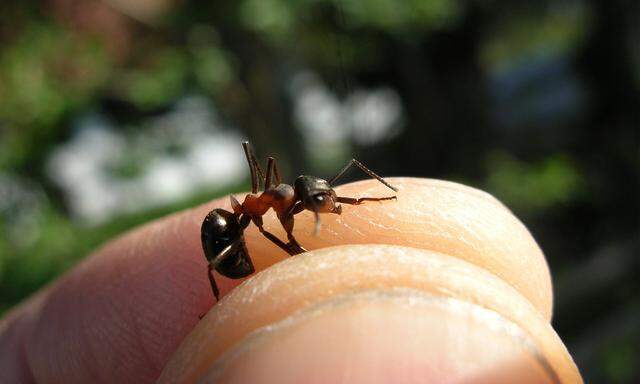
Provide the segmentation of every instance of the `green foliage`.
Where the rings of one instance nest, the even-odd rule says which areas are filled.
[[[100,44],[88,38],[72,34],[56,25],[34,24],[26,27],[20,38],[10,46],[4,48],[0,66],[0,117],[8,124],[22,127],[31,125],[50,126],[66,111],[82,103],[95,92],[97,87],[103,84],[108,72],[109,64]]]
[[[295,9],[292,5],[293,1],[279,0],[245,0],[241,3],[240,10],[240,21],[247,29],[262,33],[275,41],[281,40],[291,32],[296,20]]]
[[[188,67],[187,58],[184,51],[171,47],[166,48],[152,52],[144,58],[142,65],[132,68],[126,68],[120,71],[114,80],[118,94],[122,99],[130,102],[143,110],[156,108],[165,105],[174,100],[183,93]]]
[[[197,25],[189,29],[188,35],[189,39],[188,51],[192,59],[193,73],[197,83],[201,88],[212,94],[217,95],[229,84],[236,79],[237,74],[234,68],[236,60],[232,53],[222,48],[219,43],[217,32],[213,27],[205,25]]]
[[[216,46],[206,46],[204,47],[194,47],[192,50],[194,61],[194,73],[197,81],[200,86],[214,95],[219,92],[236,77],[231,58],[228,53]]]
[[[413,0],[400,2],[391,0],[369,0],[363,1],[345,0],[308,0],[304,1],[282,0],[244,0],[239,7],[239,17],[242,24],[245,28],[262,34],[273,42],[281,43],[290,40],[292,32],[299,31],[305,33],[312,32],[305,23],[312,23],[317,22],[311,15],[320,9],[332,8],[338,15],[338,21],[346,30],[371,29],[396,34],[420,33],[445,28],[456,22],[460,15],[462,8],[458,1],[444,0],[433,0],[429,1]]]
[[[54,24],[33,24],[24,27],[18,38],[9,45],[2,48],[0,59],[0,122],[4,130],[0,146],[0,166],[13,167],[28,159],[38,147],[38,143],[45,142],[55,135],[56,125],[64,115],[91,102],[99,88],[104,85],[110,71],[110,62],[101,45],[96,41],[85,36],[74,34]]]
[[[433,0],[429,1],[413,0],[408,1],[378,0],[359,1],[353,0],[331,0],[337,9],[343,10],[347,24],[355,28],[368,27],[391,32],[417,32],[445,28],[457,21],[462,10],[461,4],[457,1],[445,0]]]
[[[551,156],[539,162],[529,163],[519,161],[505,153],[493,153],[489,158],[487,168],[489,172],[486,187],[488,191],[495,195],[507,205],[517,211],[529,214],[563,204],[567,204],[584,195],[584,183],[582,175],[570,159],[562,155]]]
[[[640,357],[640,350],[635,342],[638,338],[636,336],[636,340],[630,339],[623,340],[609,341],[606,346],[601,352],[599,358],[601,366],[603,367],[607,377],[614,383],[629,383],[633,381],[634,375],[635,365]]]
[[[540,56],[551,56],[563,51],[576,50],[584,39],[590,19],[587,9],[576,2],[570,6],[563,4],[556,5],[551,11],[540,14],[532,13],[510,14],[503,18],[493,27],[494,31],[488,34],[482,52],[481,60],[484,66],[495,71],[520,65],[524,62]]]

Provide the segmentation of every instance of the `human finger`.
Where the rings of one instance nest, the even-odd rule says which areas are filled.
[[[436,251],[468,261],[493,273],[511,285],[538,308],[547,320],[551,320],[552,308],[552,293],[550,273],[543,253],[525,226],[502,204],[488,193],[456,183],[439,180],[415,178],[387,178],[400,191],[396,194],[375,180],[366,180],[341,186],[336,189],[338,195],[353,197],[375,197],[397,195],[397,200],[381,202],[367,202],[357,206],[343,205],[342,215],[321,215],[321,233],[314,235],[314,217],[308,210],[296,216],[295,233],[298,240],[309,250],[344,244],[394,244]],[[254,253],[262,267],[284,257],[275,247],[267,242],[256,242]],[[271,216],[265,219],[265,228],[281,236],[285,235],[275,218]],[[254,229],[247,232],[253,241],[260,234]]]
[[[399,246],[365,244],[331,247],[297,256],[277,264],[248,280],[222,300],[187,337],[164,370],[158,383],[243,383],[311,383],[334,382],[373,383],[398,382],[551,383],[580,383],[582,378],[563,344],[539,310],[509,284],[484,269],[455,257],[431,251]]]
[[[213,302],[200,243],[200,225],[207,212],[214,207],[231,208],[228,199],[224,198],[152,223],[114,240],[89,258],[9,318],[29,325],[20,327],[21,353],[2,364],[24,363],[38,381],[49,381],[56,377],[66,377],[68,382],[83,382],[99,377],[126,382],[152,382],[179,343]],[[311,236],[312,218],[308,214],[297,215],[295,234],[310,249],[341,243],[386,242],[442,251],[448,248],[457,257],[469,260],[493,272],[511,284],[548,316],[551,310],[549,275],[542,255],[526,230],[504,207],[482,192],[452,183],[418,179],[392,179],[400,188],[397,202],[375,203],[345,208],[342,216],[324,215],[322,230],[318,237]],[[248,246],[258,271],[284,257],[282,251],[264,239],[255,228],[251,227],[246,232]],[[387,194],[373,182],[361,182],[337,188],[339,195]],[[240,282],[217,276],[222,295]],[[265,227],[283,237],[272,214],[265,216]],[[529,268],[530,278],[519,277],[521,265]],[[491,244],[491,239],[506,238],[508,233],[512,242]]]

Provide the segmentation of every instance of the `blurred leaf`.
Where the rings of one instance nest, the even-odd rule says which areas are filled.
[[[245,0],[241,3],[240,10],[240,21],[247,29],[262,33],[275,40],[279,40],[288,34],[292,29],[295,19],[293,2],[284,0]]]
[[[69,108],[76,106],[90,97],[99,85],[103,84],[108,72],[107,60],[100,44],[83,36],[75,35],[59,27],[43,24],[34,24],[27,27],[19,39],[11,45],[3,49],[0,65],[0,117],[10,124],[24,126],[34,124],[44,126],[51,126]]]
[[[168,104],[182,94],[188,69],[188,63],[185,52],[175,48],[167,47],[150,53],[138,67],[122,70],[115,82],[115,87],[119,95],[139,108],[145,110],[156,108]]]
[[[634,377],[635,365],[640,357],[640,352],[637,345],[634,344],[632,340],[619,340],[616,342],[611,342],[601,351],[599,360],[605,374],[613,383],[631,383]]]
[[[235,78],[236,74],[228,54],[218,47],[210,46],[208,47],[200,47],[192,49],[192,53],[194,57],[193,70],[198,84],[204,89],[215,94],[220,91]]]
[[[589,16],[586,8],[579,2],[573,2],[568,4],[557,4],[544,11],[522,13],[518,12],[512,12],[498,22],[493,28],[481,51],[481,61],[488,70],[501,70],[511,66],[517,66],[537,56],[549,56],[578,48],[588,32]]]
[[[51,24],[42,23],[26,25],[17,40],[0,48],[0,122],[3,129],[0,144],[0,166],[14,166],[27,158],[31,154],[40,150],[34,143],[46,140],[65,114],[91,102],[99,88],[103,85],[109,74],[109,62],[101,44],[85,36],[74,34],[63,28]]]
[[[584,185],[583,177],[571,161],[566,156],[556,155],[536,163],[527,163],[519,161],[505,153],[495,153],[489,156],[488,167],[487,189],[507,205],[517,210],[528,212],[550,208],[556,205],[569,203],[573,199],[581,195]]]
[[[344,11],[346,23],[354,27],[369,27],[393,32],[406,31],[418,29],[427,30],[443,28],[455,22],[460,15],[461,7],[459,1],[443,0],[432,0],[428,1],[414,0],[407,1],[379,0],[356,1],[352,0],[331,0],[336,8]]]

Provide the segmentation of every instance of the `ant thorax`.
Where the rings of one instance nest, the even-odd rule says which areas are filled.
[[[259,195],[251,193],[247,194],[242,205],[243,212],[248,215],[253,216],[261,216],[265,214],[271,206],[263,197],[264,193]]]
[[[293,187],[287,184],[278,184],[280,185],[268,189],[260,194],[261,195],[251,193],[246,195],[242,206],[244,213],[251,215],[262,216],[272,207],[276,213],[285,213],[296,203],[296,197]]]

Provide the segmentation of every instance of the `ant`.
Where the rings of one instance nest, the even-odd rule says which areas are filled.
[[[213,269],[224,276],[234,279],[246,277],[255,271],[245,243],[244,231],[252,221],[263,235],[291,256],[306,252],[293,235],[294,216],[305,209],[314,212],[316,221],[314,234],[319,231],[319,213],[332,213],[341,215],[342,207],[336,203],[358,205],[365,201],[379,201],[396,199],[396,196],[384,197],[369,197],[355,198],[338,196],[331,186],[337,180],[352,166],[357,167],[392,190],[398,192],[396,188],[355,159],[350,160],[341,171],[328,181],[314,176],[300,175],[292,185],[282,183],[274,157],[268,157],[267,166],[265,175],[259,165],[249,143],[245,141],[242,145],[250,168],[252,187],[252,192],[246,196],[242,205],[232,194],[230,197],[233,213],[218,207],[209,212],[202,223],[201,236],[204,253],[208,263],[208,275],[214,296],[219,300],[219,291],[213,276]],[[284,242],[263,228],[262,217],[272,207],[287,234],[288,242]],[[264,190],[258,195],[259,180],[263,180]]]

